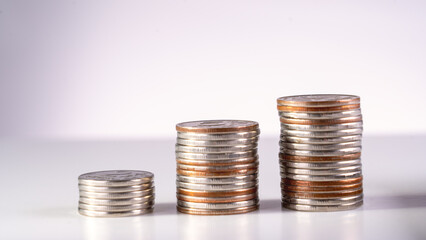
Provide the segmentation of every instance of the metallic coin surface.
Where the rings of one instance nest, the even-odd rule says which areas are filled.
[[[176,152],[176,158],[182,159],[203,160],[213,160],[211,161],[218,160],[229,160],[243,158],[256,157],[257,155],[257,149],[241,152],[221,153],[196,153],[180,152]]]
[[[303,119],[330,119],[339,118],[350,117],[361,116],[361,110],[359,109],[355,109],[351,110],[338,112],[318,113],[313,113],[295,112],[279,111],[279,116],[282,117],[290,118]]]
[[[213,172],[197,171],[193,171],[177,169],[177,174],[185,176],[198,177],[233,177],[245,175],[256,174],[258,173],[258,168],[254,168],[252,169],[233,170],[231,171]]]
[[[245,201],[255,199],[258,197],[257,193],[251,193],[253,194],[241,195],[234,196],[228,197],[198,197],[190,196],[179,194],[177,194],[177,199],[180,200],[189,202],[208,203],[227,203]]]
[[[257,174],[252,174],[250,175],[245,175],[233,177],[208,178],[204,177],[191,177],[187,176],[177,175],[177,180],[181,182],[193,183],[200,184],[224,184],[239,183],[244,182],[257,181]]]
[[[360,104],[360,97],[353,95],[331,94],[315,94],[311,95],[300,95],[281,97],[277,99],[277,105],[291,106],[314,107],[319,107],[317,106],[323,107],[338,106],[356,104]]]
[[[121,212],[137,210],[144,209],[152,208],[154,204],[153,200],[148,202],[135,204],[129,205],[115,205],[111,206],[105,205],[94,205],[88,204],[81,202],[79,202],[79,208],[82,209],[93,211],[112,212]]]
[[[259,127],[258,123],[253,121],[239,120],[205,120],[201,121],[197,121],[178,123],[176,126],[176,130],[179,132],[185,132],[206,133],[216,133],[239,132],[244,132],[257,130]]]
[[[321,212],[338,211],[351,210],[359,207],[362,206],[363,202],[364,201],[360,201],[358,202],[346,204],[317,206],[313,205],[309,205],[293,204],[284,202],[282,205],[286,208],[294,210],[302,211]]]
[[[259,206],[257,205],[256,205],[254,206],[237,208],[233,209],[216,210],[204,209],[197,209],[178,206],[177,205],[177,210],[182,213],[197,215],[225,215],[238,214],[247,213],[258,210]]]
[[[153,211],[153,208],[143,209],[134,210],[130,211],[120,212],[113,212],[97,211],[93,211],[79,208],[78,210],[81,215],[93,217],[124,217],[140,215],[150,213]]]
[[[362,134],[363,130],[362,128],[354,128],[352,129],[347,129],[332,131],[313,131],[297,130],[281,129],[281,131],[282,137],[289,136],[304,138],[329,138],[340,137],[345,136],[360,135]]]
[[[79,202],[80,202],[92,205],[114,206],[139,204],[144,203],[151,201],[153,201],[155,197],[154,193],[153,195],[149,195],[142,197],[135,198],[117,199],[101,199],[93,198],[81,197],[79,198]]]
[[[350,123],[346,123],[330,125],[311,125],[295,124],[291,124],[281,123],[281,128],[284,130],[288,130],[307,131],[320,131],[324,132],[329,131],[336,131],[348,129],[362,129],[364,123],[360,122],[352,122]]]
[[[328,144],[311,144],[293,143],[289,143],[280,141],[281,151],[285,149],[305,150],[320,151],[336,150],[344,148],[361,147],[361,141],[356,141],[340,143]]]
[[[198,166],[181,164],[177,163],[177,169],[193,171],[197,171],[216,172],[224,172],[238,170],[250,169],[257,168],[259,164],[259,162],[257,161],[252,163],[246,164],[240,164],[224,166]]]
[[[362,188],[357,190],[341,192],[322,193],[318,192],[313,193],[311,192],[295,192],[287,191],[283,192],[283,196],[299,198],[338,198],[345,197],[361,195],[363,192]]]
[[[256,149],[257,149],[257,144],[248,145],[228,146],[224,146],[206,147],[202,147],[188,146],[176,144],[175,148],[176,152],[198,153],[230,153],[239,152],[250,151]]]
[[[314,205],[320,205],[318,206],[325,205],[338,205],[348,203],[358,202],[362,200],[363,200],[363,194],[360,194],[360,195],[348,197],[338,198],[319,199],[299,198],[293,198],[285,196],[282,199],[283,203],[284,202],[295,204]]]
[[[295,180],[287,178],[283,178],[281,181],[285,184],[287,185],[300,186],[305,186],[310,187],[310,186],[314,187],[337,186],[347,185],[356,184],[362,183],[362,177],[356,177],[354,178],[345,179],[341,180],[325,181],[311,181]]]
[[[189,189],[177,188],[177,194],[186,195],[186,196],[203,197],[227,197],[244,195],[256,193],[257,195],[258,188],[256,187],[252,187],[254,188],[242,189],[227,191],[216,192],[206,191],[195,190]]]
[[[361,172],[361,166],[359,165],[354,165],[356,166],[351,166],[339,168],[329,169],[307,169],[291,168],[285,167],[287,168],[281,168],[282,171],[286,173],[294,174],[313,175],[336,175],[346,173]]]
[[[258,137],[254,137],[250,138],[243,138],[228,140],[197,140],[189,139],[177,138],[177,144],[179,145],[192,146],[196,146],[201,147],[199,146],[210,147],[217,147],[236,146],[251,145],[257,147]]]
[[[309,186],[298,186],[288,185],[282,182],[281,181],[281,186],[282,190],[286,191],[301,192],[326,192],[341,191],[358,189],[362,188],[362,183],[348,185],[332,186],[323,186],[319,187]]]
[[[295,180],[308,181],[334,181],[343,180],[361,177],[362,175],[361,170],[357,172],[346,173],[331,175],[305,175],[299,174],[281,173],[281,177],[283,178],[287,178]]]
[[[331,162],[342,161],[359,159],[361,157],[361,153],[359,152],[357,153],[349,154],[337,156],[303,156],[289,155],[284,153],[280,153],[279,156],[280,159],[287,161],[287,160],[291,161],[300,162]]]
[[[128,186],[142,184],[151,182],[154,176],[151,172],[134,170],[111,170],[109,171],[102,171],[86,173],[79,176],[79,184],[89,185],[94,186]]]
[[[302,107],[286,106],[282,106],[278,105],[277,107],[278,111],[283,111],[302,112],[337,112],[351,110],[358,109],[360,108],[360,104],[353,104],[349,105],[346,105],[330,107]]]
[[[123,199],[132,198],[143,197],[149,195],[153,195],[155,191],[155,186],[150,189],[139,191],[128,192],[118,193],[114,193],[96,192],[92,192],[80,190],[80,196],[89,198],[108,199]]]
[[[362,116],[360,115],[361,116],[347,117],[343,118],[325,119],[317,119],[313,120],[309,119],[303,119],[280,117],[280,122],[285,124],[289,124],[310,125],[329,125],[342,124],[347,123],[362,122]]]
[[[318,157],[325,156],[338,156],[356,153],[360,153],[361,151],[361,147],[353,147],[349,148],[344,148],[336,150],[323,151],[305,150],[283,149],[282,153],[283,153],[291,155],[306,156],[320,156]]]
[[[352,135],[339,137],[329,138],[315,138],[297,137],[285,135],[282,135],[280,139],[281,141],[289,143],[311,144],[329,144],[342,143],[356,141],[361,141],[362,139],[362,135]]]
[[[193,190],[210,191],[224,191],[233,190],[244,189],[254,187],[258,185],[257,181],[243,182],[228,184],[207,184],[191,183],[176,181],[176,186],[179,188],[184,188]]]
[[[230,140],[249,139],[256,138],[260,135],[260,131],[261,130],[257,129],[256,130],[245,132],[225,133],[219,134],[221,133],[203,133],[181,132],[177,132],[177,138],[178,140],[182,139],[186,139],[196,141],[196,140],[205,141],[213,141]]]
[[[190,202],[179,200],[177,201],[177,205],[182,207],[200,209],[217,209],[221,210],[226,209],[232,209],[244,207],[248,207],[253,206],[258,204],[258,199],[251,199],[253,200],[248,200],[244,201],[227,203],[206,203]]]
[[[361,161],[360,159],[357,159],[353,160],[340,161],[330,162],[317,163],[307,162],[297,162],[282,160],[280,162],[280,166],[289,167],[289,168],[310,169],[331,169],[344,167],[349,166],[361,166]]]
[[[253,163],[258,161],[258,157],[257,155],[253,157],[235,159],[227,160],[213,160],[215,161],[207,160],[202,160],[182,159],[176,159],[177,164],[191,165],[194,166],[228,166],[244,164],[248,164]]]
[[[149,189],[153,187],[154,183],[150,181],[150,183],[141,184],[137,185],[126,186],[116,187],[107,187],[93,186],[89,185],[79,184],[79,189],[84,191],[109,193],[113,193],[128,192],[139,191]]]

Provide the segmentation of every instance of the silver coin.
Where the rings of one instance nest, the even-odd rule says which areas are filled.
[[[326,205],[320,206],[310,205],[294,204],[288,203],[286,202],[282,203],[282,206],[289,209],[301,211],[321,212],[338,211],[351,210],[359,207],[363,205],[363,201],[353,203],[336,205]]]
[[[360,122],[347,123],[328,125],[313,125],[293,124],[289,124],[281,123],[281,128],[285,130],[289,130],[308,131],[335,131],[347,129],[362,128],[363,124],[361,120]]]
[[[177,198],[182,200],[184,199],[189,202],[193,202],[210,203],[215,203],[222,202],[220,203],[233,202],[243,201],[255,199],[259,198],[257,193],[251,193],[253,194],[239,195],[227,197],[198,197],[185,195],[181,194],[177,194]]]
[[[92,217],[124,217],[140,215],[150,213],[153,211],[153,208],[141,209],[129,211],[121,212],[111,212],[97,211],[93,211],[79,208],[78,210],[81,215]]]
[[[244,132],[230,133],[201,133],[181,132],[177,132],[177,138],[180,139],[201,140],[211,141],[214,140],[214,141],[221,140],[229,140],[248,139],[258,137],[260,133],[260,129],[256,129],[258,130]]]
[[[191,183],[176,181],[176,185],[178,188],[182,188],[194,190],[209,191],[225,191],[242,189],[249,188],[257,186],[257,181],[243,182],[228,184],[203,184]]]
[[[363,130],[362,128],[357,128],[353,129],[349,129],[334,131],[305,131],[293,130],[281,129],[281,130],[282,137],[288,136],[304,138],[330,138],[346,136],[359,135],[361,135]]]
[[[357,159],[353,160],[340,161],[328,162],[315,163],[305,162],[297,162],[289,161],[285,160],[285,161],[281,160],[279,165],[292,168],[311,169],[331,169],[344,167],[349,166],[353,166],[357,165],[361,166],[361,161],[360,159]]]
[[[187,146],[176,144],[175,147],[176,152],[198,153],[227,153],[242,152],[257,149],[257,144],[249,145],[232,146],[220,147],[199,147]]]
[[[111,170],[109,171],[102,171],[86,173],[79,176],[79,184],[94,186],[128,186],[141,184],[148,183],[152,181],[154,176],[151,172],[134,170]]]
[[[155,183],[152,182],[143,184],[136,185],[117,187],[105,187],[93,186],[81,184],[79,184],[79,189],[85,191],[97,192],[112,193],[128,192],[139,191],[149,189],[153,187],[151,186]]]
[[[258,199],[254,199],[252,200],[242,201],[238,202],[226,203],[200,203],[190,202],[179,200],[177,201],[177,205],[183,207],[199,209],[215,209],[219,210],[226,209],[232,209],[236,208],[254,206],[258,204]]]
[[[325,198],[327,199],[319,198],[314,199],[310,198],[296,198],[285,196],[282,197],[282,201],[285,202],[293,204],[314,205],[320,206],[323,205],[338,205],[348,203],[358,202],[362,200],[363,200],[363,194],[359,194],[361,195],[347,197],[339,198]]]
[[[326,191],[320,191],[322,192],[314,191],[304,191],[306,190],[300,191],[291,191],[286,189],[282,189],[281,192],[283,196],[288,196],[288,194],[314,194],[319,197],[321,196],[325,196],[329,194],[351,194],[358,192],[362,192],[363,188],[361,187],[359,188],[347,190]]]
[[[281,135],[281,136],[280,140],[284,142],[290,143],[309,144],[332,144],[350,142],[357,141],[361,141],[362,139],[362,135],[354,135],[338,137],[330,138],[315,138],[297,137],[285,135]]]
[[[361,151],[361,147],[355,147],[351,148],[345,148],[336,150],[324,151],[303,150],[301,150],[285,149],[280,152],[283,153],[290,155],[303,156],[316,156],[320,157],[325,156],[338,156],[356,153],[360,153]]]
[[[329,169],[314,169],[316,170],[309,169],[289,168],[288,167],[284,168],[281,168],[283,172],[293,174],[312,175],[332,175],[346,173],[358,172],[362,170],[360,165],[354,165],[356,166],[351,166],[339,168]]]
[[[255,150],[241,152],[227,153],[192,153],[180,152],[176,152],[176,158],[183,159],[204,160],[213,160],[211,161],[220,160],[227,160],[243,158],[253,157],[257,156],[257,149],[253,149]]]
[[[300,95],[281,97],[277,99],[277,104],[280,106],[308,107],[328,107],[341,106],[353,104],[360,104],[360,97],[354,95],[332,94],[312,94],[310,95]]]
[[[199,140],[187,139],[177,138],[177,144],[182,145],[188,146],[205,147],[213,147],[234,146],[253,145],[257,146],[258,138],[259,137],[255,137],[251,138],[245,138],[229,140]]]
[[[357,141],[341,143],[329,144],[310,144],[290,143],[280,141],[279,143],[281,147],[281,150],[286,149],[304,150],[321,151],[336,150],[344,148],[360,147],[362,145],[361,141]]]
[[[82,209],[93,211],[112,212],[120,212],[136,210],[151,208],[154,204],[154,201],[150,201],[148,202],[143,203],[128,205],[106,206],[104,205],[92,205],[81,202],[79,204],[79,208]]]
[[[155,186],[150,189],[139,191],[130,192],[118,193],[104,193],[92,192],[84,191],[80,190],[79,192],[81,197],[95,198],[102,199],[123,199],[141,197],[154,194],[155,190]]]
[[[230,165],[234,165],[245,164],[255,162],[259,159],[257,154],[256,156],[247,158],[243,158],[226,160],[213,160],[215,161],[207,160],[202,160],[182,159],[177,159],[177,162],[181,164],[191,165],[202,166],[213,166]]]
[[[353,110],[344,111],[338,112],[316,113],[293,112],[279,111],[279,116],[282,117],[292,118],[303,119],[313,119],[311,120],[320,119],[332,119],[348,117],[361,116],[361,109],[355,109]]]
[[[257,168],[259,164],[257,160],[256,162],[248,164],[231,165],[225,166],[200,166],[186,165],[177,163],[177,168],[184,170],[197,171],[205,171],[209,172],[214,171],[228,171],[235,170],[250,169]]]
[[[191,177],[189,176],[177,175],[177,180],[181,182],[193,183],[198,184],[224,184],[241,183],[253,181],[257,181],[257,174],[251,174],[249,175],[245,175],[233,177]]]
[[[244,132],[256,130],[259,126],[257,122],[253,121],[241,120],[201,120],[195,121],[184,122],[176,124],[176,130],[179,132],[187,132],[208,133],[219,133],[240,132]]]
[[[361,177],[362,175],[361,171],[357,171],[359,172],[346,173],[331,175],[311,175],[295,174],[285,173],[281,172],[281,177],[295,180],[308,181],[332,181],[343,180],[348,179]]]
[[[155,194],[151,194],[153,195],[149,195],[142,197],[135,198],[119,199],[98,199],[94,198],[80,197],[79,200],[81,202],[92,205],[116,206],[125,205],[130,205],[143,203],[151,201],[155,199]]]

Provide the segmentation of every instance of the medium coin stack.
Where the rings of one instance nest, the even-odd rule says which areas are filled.
[[[177,210],[183,213],[202,215],[219,215],[245,213],[253,211],[258,209],[258,159],[257,148],[258,136],[260,132],[258,123],[253,121],[231,120],[206,120],[180,123],[176,125],[177,133],[176,155],[177,167]]]
[[[153,178],[153,174],[147,171],[127,170],[114,170],[110,171],[102,171],[83,174],[79,176],[79,190],[80,196],[78,209],[80,214],[93,217],[118,217],[139,215],[152,212],[154,203],[155,192]]]
[[[281,124],[280,151],[279,155],[281,176],[282,204],[285,208],[304,211],[333,211],[355,209],[363,204],[363,197],[361,163],[362,117],[360,107],[360,97],[351,95],[318,94],[320,95],[305,95],[282,97],[277,99],[279,115]]]

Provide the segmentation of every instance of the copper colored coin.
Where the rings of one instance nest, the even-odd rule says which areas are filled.
[[[353,160],[357,159],[361,157],[361,153],[356,153],[343,155],[337,156],[299,156],[291,155],[283,153],[280,153],[279,156],[280,159],[285,160],[293,161],[298,162],[296,161],[305,162],[329,162],[338,161]]]
[[[353,104],[351,105],[346,105],[331,107],[303,107],[283,106],[277,106],[277,109],[280,111],[295,112],[337,112],[350,110],[354,109],[358,109],[360,108],[360,104]]]
[[[178,123],[176,126],[176,130],[180,132],[208,133],[217,133],[238,132],[253,131],[259,129],[259,125],[256,121],[234,120],[205,120],[201,121],[197,121]]]
[[[320,192],[337,191],[352,190],[362,188],[362,183],[352,184],[337,186],[322,186],[318,187],[314,186],[298,186],[288,185],[282,182],[281,183],[281,188],[286,191],[303,192]]]
[[[259,163],[258,161],[255,162],[247,164],[239,164],[224,166],[198,166],[181,164],[177,163],[177,168],[181,170],[193,171],[210,172],[227,172],[232,171],[249,169],[253,169],[258,167]]]
[[[258,160],[258,156],[254,157],[244,158],[229,160],[218,160],[212,161],[206,160],[202,160],[182,159],[176,159],[177,164],[182,164],[196,166],[226,166],[244,164],[248,164],[256,162]]]
[[[282,192],[284,196],[298,198],[336,198],[354,196],[359,195],[363,193],[363,191],[362,189],[358,189],[358,190],[344,192],[328,193],[310,193],[296,192],[286,191]]]
[[[361,116],[356,116],[354,117],[349,117],[333,119],[323,119],[313,120],[303,119],[285,118],[281,117],[280,120],[281,123],[290,124],[309,125],[330,125],[348,123],[359,122],[363,121]]]
[[[311,107],[324,106],[338,106],[352,104],[356,104],[360,103],[360,97],[355,95],[333,94],[314,94],[310,95],[301,95],[289,96],[281,97],[277,99],[277,105],[296,106],[307,106]]]
[[[177,210],[182,213],[197,215],[224,215],[239,214],[251,212],[259,209],[259,205],[254,205],[256,206],[245,207],[232,209],[220,210],[208,210],[189,208],[178,206],[177,205]]]
[[[177,174],[186,176],[199,177],[227,177],[245,175],[258,173],[258,168],[253,168],[251,169],[235,170],[229,171],[213,172],[195,171],[191,171],[187,170],[177,169]]]
[[[229,191],[221,191],[223,192],[213,191],[215,192],[207,191],[193,190],[189,189],[177,188],[177,194],[190,196],[199,197],[230,197],[235,196],[246,195],[250,194],[257,193],[258,188],[256,187],[252,187],[254,188],[241,189]]]
[[[234,202],[245,201],[254,199],[258,197],[258,193],[253,193],[251,194],[244,195],[240,195],[229,197],[216,197],[212,198],[208,197],[198,197],[182,195],[183,194],[177,194],[177,199],[180,200],[189,202],[204,203],[229,203]]]
[[[346,185],[357,184],[362,183],[362,177],[359,177],[355,178],[347,179],[336,181],[306,181],[294,180],[286,178],[285,178],[280,181],[287,185],[297,186],[312,187],[316,187],[335,186],[341,186]]]

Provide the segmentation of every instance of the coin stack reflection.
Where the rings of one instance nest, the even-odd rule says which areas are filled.
[[[290,209],[305,211],[333,211],[353,209],[362,205],[363,199],[361,159],[362,117],[360,107],[360,97],[351,95],[321,94],[317,95],[303,95],[277,98],[281,127],[280,150],[279,156],[280,160],[282,199],[283,206]]]
[[[83,174],[79,176],[79,190],[80,194],[78,210],[80,214],[93,217],[118,217],[139,215],[152,212],[154,203],[155,191],[154,189],[153,174],[145,171],[129,170],[113,170],[109,171],[102,171]]]
[[[183,213],[202,215],[217,215],[234,214],[250,212],[258,209],[258,162],[257,145],[259,132],[258,122],[235,120],[208,120],[180,123],[176,125],[177,133],[176,155],[177,167],[177,210]]]

